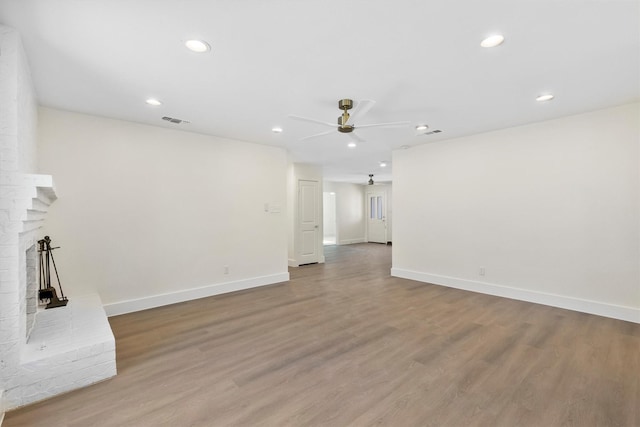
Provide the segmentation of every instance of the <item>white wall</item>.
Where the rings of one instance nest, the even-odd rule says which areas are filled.
[[[286,222],[286,153],[283,149],[44,108],[40,108],[40,169],[55,176],[59,199],[50,211],[46,230],[61,249],[55,254],[65,292],[69,297],[96,288],[109,314],[115,314],[214,294],[227,291],[288,280]],[[282,208],[277,212],[265,212],[265,203]]]
[[[401,150],[393,152],[394,212],[394,246],[392,275],[527,300],[640,322],[639,139],[639,103],[579,115]],[[485,276],[478,275],[481,267],[485,268]]]
[[[324,191],[332,192],[336,192],[336,219],[337,235],[339,239],[338,244],[342,244],[360,243],[365,241],[365,217],[364,190],[365,186],[358,184],[324,181]]]
[[[333,192],[323,191],[323,231],[324,241],[328,238],[336,239],[336,194]]]

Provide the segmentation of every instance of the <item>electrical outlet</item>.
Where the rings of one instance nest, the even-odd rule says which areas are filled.
[[[485,269],[484,267],[480,267],[479,270],[479,274],[480,276],[484,276],[485,274]]]
[[[225,275],[229,274],[229,267],[230,266],[226,265],[224,267],[224,273]]]

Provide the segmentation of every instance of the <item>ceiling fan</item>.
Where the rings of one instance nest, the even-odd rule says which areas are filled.
[[[361,118],[375,105],[375,101],[371,100],[361,100],[355,107],[352,99],[341,99],[338,103],[338,108],[344,112],[339,116],[336,123],[332,123],[305,117],[294,115],[288,115],[289,118],[296,120],[320,124],[334,129],[305,137],[300,140],[305,140],[327,135],[331,134],[336,130],[341,133],[349,134],[355,140],[359,142],[365,141],[353,131],[357,129],[377,127],[393,127],[406,125],[411,123],[407,121],[384,123],[358,125],[354,125],[353,122]],[[347,112],[353,108],[351,115]]]

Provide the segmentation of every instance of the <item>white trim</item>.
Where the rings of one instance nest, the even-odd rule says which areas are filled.
[[[459,289],[502,297],[535,303],[597,315],[636,323],[640,323],[640,308],[617,305],[571,297],[515,288],[483,282],[425,273],[398,268],[391,268],[391,276]]]
[[[288,281],[290,278],[288,272],[265,276],[257,277],[230,282],[220,283],[198,288],[194,288],[170,293],[162,294],[136,299],[117,302],[104,305],[104,309],[109,317],[177,303],[242,290]]]
[[[364,238],[360,238],[358,239],[347,239],[339,241],[338,245],[345,245],[361,243],[365,243],[365,239]]]
[[[319,257],[319,261],[318,262],[314,262],[307,264],[300,264],[296,261],[291,259],[288,260],[288,266],[291,267],[299,267],[302,265],[321,264],[325,263],[326,257],[323,255]]]

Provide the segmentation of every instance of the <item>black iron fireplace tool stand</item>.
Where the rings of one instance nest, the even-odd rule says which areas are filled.
[[[39,260],[40,264],[39,287],[39,299],[43,302],[47,302],[46,309],[67,306],[68,300],[64,295],[58,274],[52,251],[60,247],[51,248],[51,240],[49,236],[45,236],[44,239],[38,241],[39,247]],[[52,263],[60,292],[60,297],[57,296],[56,290],[51,284],[51,265]]]

